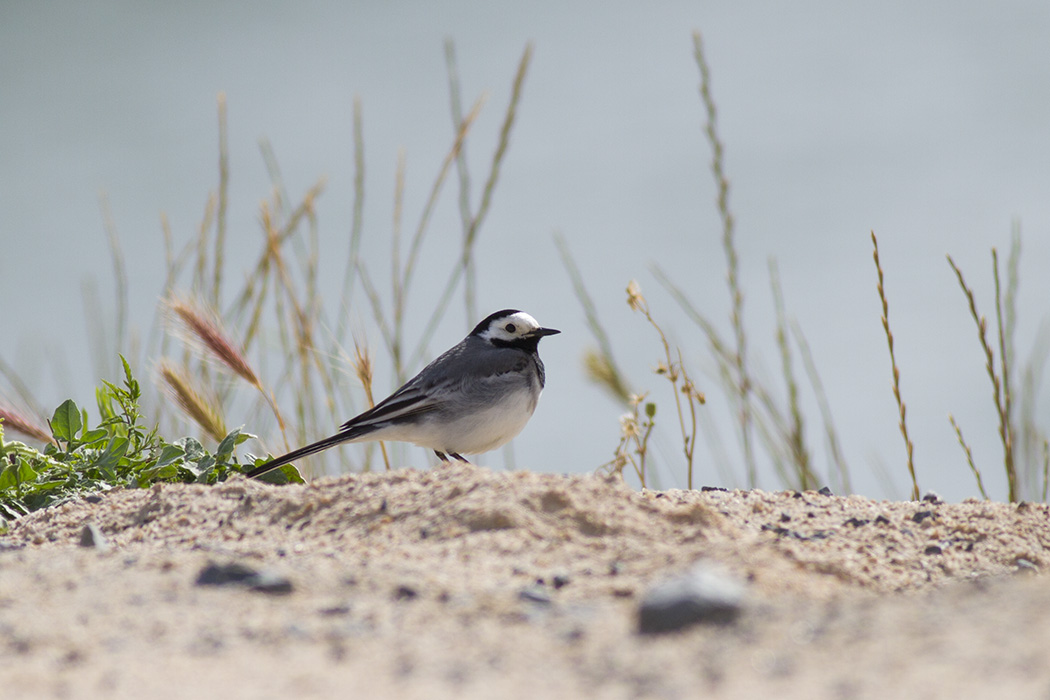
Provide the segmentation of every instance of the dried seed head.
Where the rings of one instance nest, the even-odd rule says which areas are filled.
[[[603,387],[609,391],[620,400],[628,402],[630,397],[630,393],[625,386],[623,380],[607,355],[594,350],[586,350],[584,357],[584,364],[586,373],[589,379]]]
[[[646,302],[641,292],[640,287],[635,280],[631,280],[626,289],[628,306],[635,311],[644,311]]]
[[[620,416],[621,433],[624,438],[632,438],[637,437],[640,433],[636,416],[631,413],[626,413]]]
[[[32,419],[14,408],[4,405],[0,405],[0,418],[3,422],[3,427],[42,442],[52,442],[51,433],[43,426],[41,421]]]
[[[372,361],[368,350],[367,345],[360,345],[355,336],[354,341],[354,356],[351,361],[355,372],[365,391],[368,400],[369,406],[373,406],[375,402],[373,397],[372,386],[374,374]]]
[[[188,371],[184,368],[177,366],[165,358],[158,363],[157,372],[158,380],[162,388],[188,417],[196,423],[208,435],[218,442],[222,441],[228,433],[222,415],[218,399],[207,390],[201,387],[195,386]]]
[[[184,299],[169,298],[165,304],[173,317],[178,323],[181,336],[184,342],[200,350],[206,355],[212,358],[254,387],[261,389],[261,382],[242,352],[229,336],[215,312],[200,305]]]

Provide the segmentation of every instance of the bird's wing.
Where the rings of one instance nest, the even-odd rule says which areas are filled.
[[[352,429],[376,426],[390,421],[415,417],[436,410],[441,406],[442,402],[435,399],[419,387],[409,383],[400,389],[392,395],[370,409],[344,423],[340,429],[341,433]]]

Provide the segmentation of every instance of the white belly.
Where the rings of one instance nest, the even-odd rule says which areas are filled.
[[[536,405],[527,392],[508,392],[503,400],[483,410],[464,411],[453,417],[445,415],[426,418],[418,423],[404,426],[390,426],[362,437],[361,440],[386,440],[410,442],[419,446],[447,453],[468,454],[477,454],[493,450],[503,445],[519,434],[532,416]]]

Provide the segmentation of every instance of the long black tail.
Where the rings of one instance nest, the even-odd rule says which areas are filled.
[[[360,436],[361,432],[349,431],[343,431],[316,442],[294,450],[282,456],[276,458],[245,473],[248,478],[255,478],[304,457],[311,455]]]

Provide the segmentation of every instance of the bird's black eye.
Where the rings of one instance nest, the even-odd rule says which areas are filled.
[[[505,326],[505,330],[509,333],[514,333],[516,329],[515,325],[513,323],[509,323]]]

